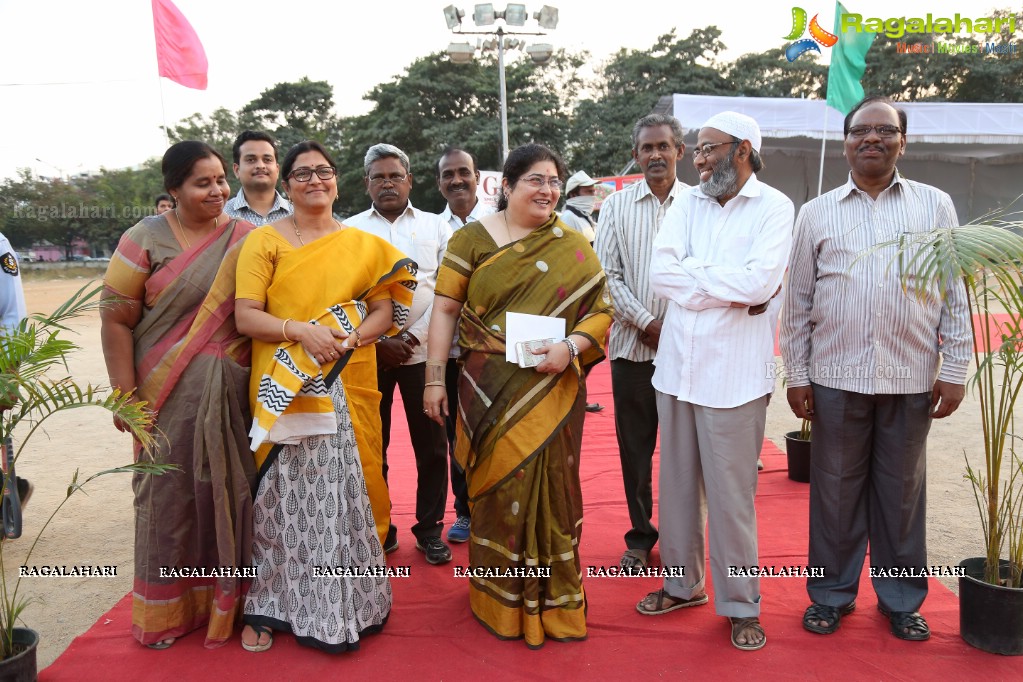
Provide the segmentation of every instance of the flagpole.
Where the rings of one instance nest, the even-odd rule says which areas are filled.
[[[164,93],[162,85],[163,81],[162,77],[158,76],[158,85],[160,93],[161,111],[161,117],[163,124],[162,128],[165,136],[165,141],[166,147],[170,147],[169,135],[166,116],[164,100]]]

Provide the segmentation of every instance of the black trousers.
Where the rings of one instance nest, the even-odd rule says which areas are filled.
[[[425,387],[425,362],[384,370],[378,368],[378,388],[381,393],[380,411],[382,423],[383,453],[383,475],[386,482],[388,470],[387,454],[390,438],[392,405],[395,386],[400,390],[403,402],[416,462],[418,481],[416,495],[416,523],[411,530],[418,540],[441,535],[447,495],[447,446],[444,428],[426,416],[423,411],[423,394]]]
[[[458,387],[459,367],[456,359],[448,358],[445,375],[449,414],[446,420],[446,427],[449,455],[451,489],[454,496],[454,508],[457,516],[470,517],[467,486],[464,470],[459,466],[454,457],[458,403]]]
[[[658,532],[652,522],[652,462],[658,431],[658,416],[656,402],[656,392],[651,383],[654,369],[653,361],[636,362],[624,359],[611,360],[612,391],[615,413],[615,423],[621,461],[626,500],[632,527],[625,535],[626,546],[631,549],[650,551],[658,541]]]
[[[927,567],[926,532],[926,469],[925,444],[930,425],[930,393],[895,395],[866,395],[812,384],[815,414],[812,428],[808,565],[824,567],[824,577],[808,578],[807,591],[813,602],[841,608],[856,598],[865,554],[869,540],[871,566],[885,571],[871,580],[880,604],[892,611],[918,611],[927,594],[927,577],[886,577],[901,573],[895,569]]]

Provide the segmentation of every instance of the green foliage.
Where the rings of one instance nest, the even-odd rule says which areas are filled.
[[[612,175],[621,172],[631,159],[631,130],[636,121],[653,110],[660,97],[676,93],[724,95],[736,94],[725,76],[725,66],[717,61],[717,55],[726,47],[720,40],[721,31],[714,27],[694,30],[688,37],[678,38],[673,30],[659,38],[650,51],[620,49],[600,70],[601,78],[594,95],[578,100],[572,120],[568,161],[572,169],[585,169],[592,175]]]
[[[319,141],[329,148],[337,144],[338,121],[332,110],[334,106],[332,85],[325,81],[312,81],[305,77],[295,83],[280,83],[266,90],[239,111],[237,124],[231,135],[232,140],[242,129],[249,128],[267,131],[277,139],[281,156],[293,145],[308,139]],[[231,162],[230,146],[226,157]]]
[[[99,300],[102,285],[88,284],[52,313],[34,315],[0,337],[0,444],[18,431],[19,448],[13,458],[15,464],[32,441],[32,436],[52,416],[64,411],[86,407],[97,407],[110,413],[122,422],[146,451],[153,445],[154,414],[129,395],[88,384],[82,386],[66,373],[68,356],[79,349],[75,343],[60,337],[72,320],[103,305]],[[29,602],[18,594],[21,578],[10,584],[4,571],[5,553],[9,546],[6,537],[0,537],[0,659],[10,656],[13,650],[13,630]],[[26,565],[42,534],[70,497],[96,478],[113,473],[162,474],[176,467],[153,462],[147,455],[139,462],[98,472],[81,481],[76,470],[65,497],[43,525],[18,565]],[[4,471],[2,485],[14,485]]]
[[[946,296],[947,287],[960,281],[965,284],[974,339],[974,357],[977,369],[968,382],[979,398],[984,455],[984,462],[974,467],[967,458],[967,478],[972,482],[983,530],[986,556],[985,581],[1023,588],[1023,460],[1016,448],[1021,436],[1015,432],[1016,405],[1023,385],[1023,272],[1023,222],[1017,215],[990,216],[976,223],[950,228],[940,228],[877,247],[898,246],[897,260],[906,293],[917,297]],[[1008,559],[1011,571],[1007,583],[1000,575],[999,559]],[[989,343],[991,338],[1000,339],[1000,343]]]

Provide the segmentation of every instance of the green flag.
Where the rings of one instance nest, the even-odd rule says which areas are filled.
[[[875,37],[875,33],[867,31],[857,32],[853,30],[841,33],[841,16],[847,12],[842,3],[836,2],[834,32],[838,37],[838,42],[832,49],[827,88],[827,104],[846,115],[864,96],[864,91],[860,82],[865,70],[865,57]]]

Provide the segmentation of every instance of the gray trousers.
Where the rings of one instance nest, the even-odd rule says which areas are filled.
[[[687,599],[705,591],[705,528],[709,527],[711,572],[715,588],[714,601],[717,614],[729,617],[755,617],[760,615],[759,577],[748,575],[729,577],[729,568],[758,566],[757,528],[754,501],[757,485],[757,459],[763,443],[767,402],[766,395],[734,408],[711,408],[680,401],[675,396],[658,392],[656,397],[661,433],[659,496],[660,549],[662,564],[667,567],[684,566],[685,577],[664,579],[663,589],[671,596]]]
[[[840,608],[855,599],[869,539],[872,566],[890,570],[894,568],[917,568],[926,566],[926,494],[925,444],[930,425],[930,393],[899,395],[868,395],[813,385],[815,414],[811,444],[809,566],[824,566],[824,576],[807,579],[807,590],[811,601]],[[875,577],[871,580],[880,604],[893,611],[918,611],[928,593],[926,577]]]

